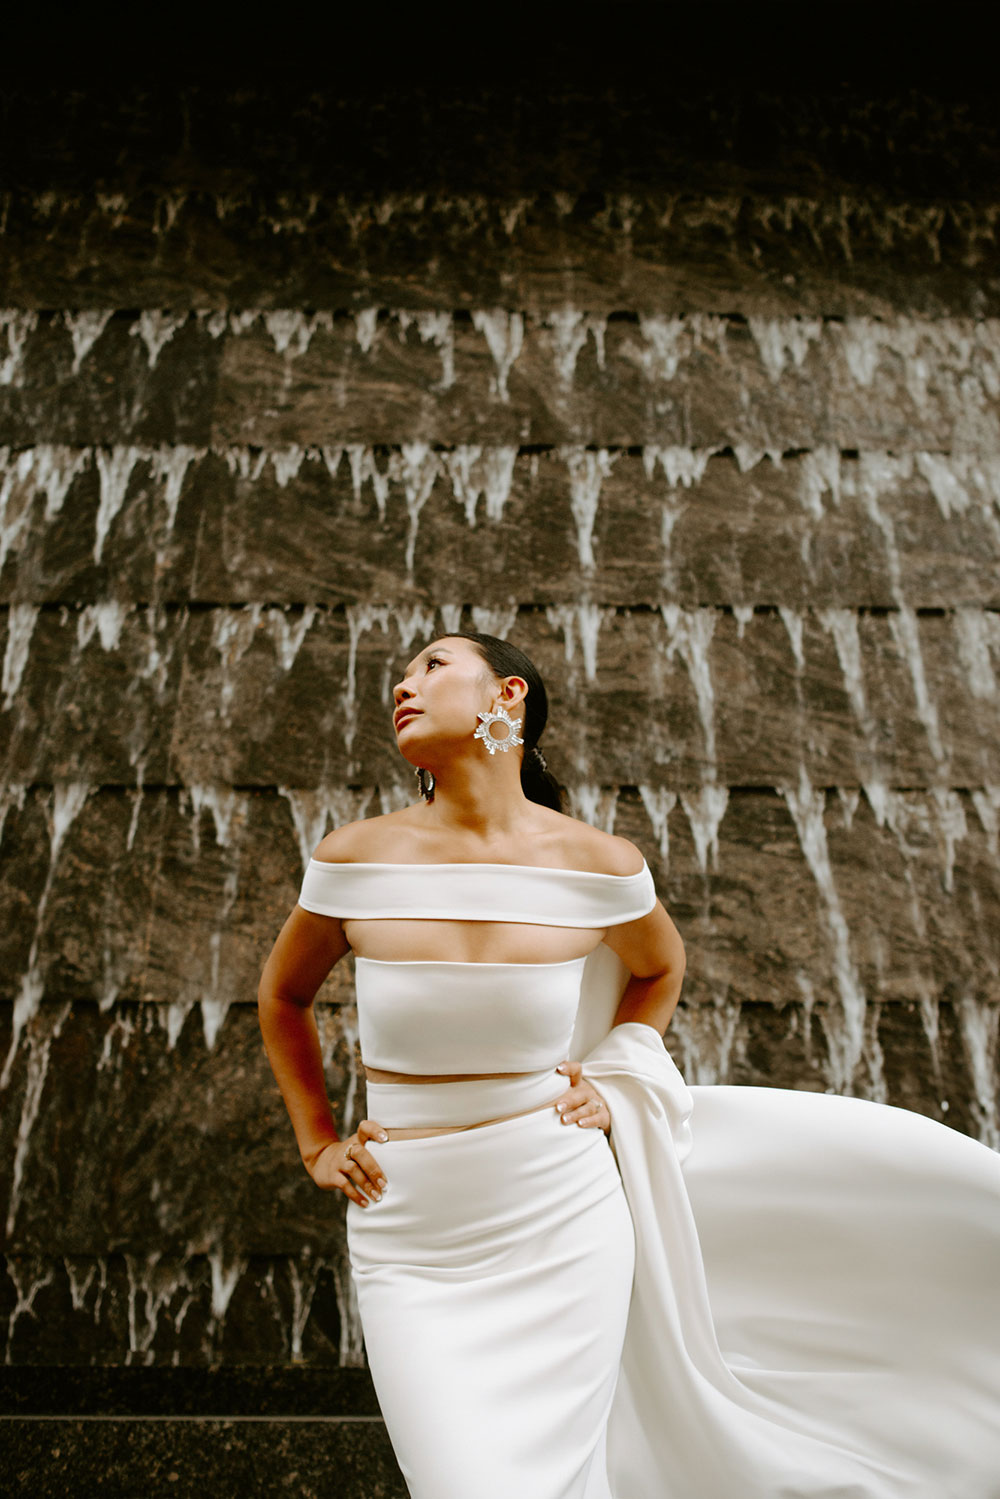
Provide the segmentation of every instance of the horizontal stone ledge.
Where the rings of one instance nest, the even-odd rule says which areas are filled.
[[[132,318],[96,312],[43,317],[17,310],[2,315],[7,348],[0,371],[0,441],[29,444],[41,428],[54,441],[69,443],[157,442],[303,444],[440,442],[742,445],[779,450],[814,447],[960,448],[994,454],[1000,451],[996,319],[730,318],[711,315],[608,317],[569,306],[541,318],[506,308],[381,313],[374,305],[348,318],[290,309],[200,315],[148,310]],[[123,418],[120,391],[130,390],[129,415]]]
[[[508,636],[536,661],[551,695],[545,747],[557,778],[570,789],[624,784],[675,787],[798,784],[801,766],[812,785],[1000,785],[1000,611],[969,608],[919,614],[903,605],[894,610],[641,607],[635,610],[585,603],[542,608],[357,605],[342,611],[307,608],[138,609],[113,601],[75,611],[18,604],[0,618],[4,697],[0,707],[0,746],[9,782],[281,786],[379,785],[385,807],[411,798],[412,770],[399,756],[391,725],[392,689],[421,645],[460,626]]]
[[[124,307],[223,310],[250,297],[262,305],[340,310],[357,306],[467,307],[483,303],[556,311],[568,300],[595,313],[624,306],[668,313],[699,311],[771,314],[993,313],[1000,308],[996,203],[946,200],[916,203],[848,192],[834,195],[675,192],[468,194],[401,192],[369,197],[323,191],[282,193],[189,191],[178,187],[136,192],[7,194],[0,267],[10,303],[26,309]]]
[[[165,1422],[217,1424],[221,1422],[236,1426],[253,1423],[328,1423],[334,1425],[354,1423],[383,1423],[381,1415],[325,1415],[321,1414],[299,1415],[232,1415],[222,1416],[209,1414],[155,1415],[138,1418],[128,1414],[104,1415],[99,1414],[69,1417],[55,1415],[5,1416],[0,1413],[0,1422],[56,1422],[60,1421],[124,1423],[140,1419],[147,1423]]]
[[[119,1418],[107,1421],[67,1417],[44,1420],[17,1420],[6,1425],[7,1468],[16,1487],[38,1499],[63,1499],[68,1493],[104,1493],[116,1499],[131,1499],[136,1494],[235,1494],[280,1493],[293,1473],[297,1499],[406,1499],[407,1491],[382,1422],[285,1418],[281,1420]]]
[[[26,1364],[0,1369],[0,1420],[73,1418],[93,1419],[233,1417],[244,1419],[304,1418],[370,1420],[379,1418],[379,1410],[368,1369],[301,1364],[250,1365],[233,1363],[212,1367],[139,1367],[89,1363],[90,1351],[85,1345],[77,1350],[77,1361],[69,1364]],[[67,1278],[66,1262],[57,1258],[50,1263],[53,1279]],[[72,1266],[78,1287],[88,1271],[78,1260]],[[105,1260],[94,1261],[94,1278],[99,1279],[100,1270]]]
[[[248,1340],[246,1363],[292,1354],[289,1304],[307,1310],[321,1274],[327,1345],[360,1347],[348,1285],[342,1197],[317,1190],[304,1170],[249,1006],[233,1006],[213,1050],[205,1045],[196,1022],[182,1028],[174,1041],[152,1006],[119,1005],[106,1012],[74,1005],[55,1027],[46,1013],[26,1032],[3,1109],[0,1204],[8,1255],[32,1258],[11,1304],[34,1305],[34,1319],[25,1312],[14,1336],[28,1340],[33,1360],[58,1358],[30,1295],[35,1257],[68,1256],[56,1282],[79,1313],[111,1317],[104,1363],[129,1331],[117,1321],[130,1301],[146,1310],[147,1328],[131,1334],[136,1358],[158,1331],[160,1352],[212,1362],[211,1353],[235,1359],[240,1337]],[[996,1145],[996,1002],[873,1002],[848,1018],[841,1002],[819,997],[822,975],[793,974],[783,1009],[765,1001],[739,1003],[723,972],[725,943],[690,955],[698,1002],[685,998],[667,1030],[665,1044],[691,1085],[731,1084],[825,1091],[841,1073],[839,1088],[925,1113]],[[324,1039],[337,1034],[328,1071],[331,1098],[343,1133],[363,1115],[363,1087],[352,1087],[343,1062],[356,1024],[344,1011],[321,1014]],[[776,990],[781,984],[780,964],[761,951],[743,957],[744,976],[755,962],[761,989],[770,963]],[[286,1257],[261,1314],[252,1312],[275,1257]],[[171,1312],[193,1296],[197,1307],[175,1328]],[[863,1033],[843,1079],[855,1021]],[[696,922],[681,920],[682,929],[696,941]],[[264,1314],[268,1333],[251,1331]]]
[[[762,446],[727,448],[651,445],[633,448],[487,446],[471,443],[443,450],[430,445],[255,448],[37,445],[0,455],[0,598],[34,602],[154,600],[158,603],[245,599],[335,607],[400,598],[415,615],[451,599],[450,614],[465,605],[505,615],[513,599],[536,606],[589,600],[606,605],[712,604],[746,610],[768,606],[911,607],[1000,606],[1000,459],[960,453],[864,451],[853,455],[831,448],[766,454]]]

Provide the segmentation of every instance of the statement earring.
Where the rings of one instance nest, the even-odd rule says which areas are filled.
[[[473,736],[481,740],[492,757],[498,750],[504,753],[511,749],[524,743],[523,739],[518,733],[518,724],[501,705],[496,711],[478,713],[478,717],[481,721]],[[491,724],[501,722],[508,726],[508,733],[502,737],[496,737],[490,732]]]
[[[435,776],[424,768],[417,768],[415,772],[418,784],[419,793],[424,800],[429,802],[433,799],[436,782]]]

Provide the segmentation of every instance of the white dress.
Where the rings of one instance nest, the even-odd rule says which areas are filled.
[[[391,1128],[501,1121],[463,1132],[374,1145],[391,1187],[378,1204],[348,1207],[348,1240],[372,1374],[397,1461],[416,1499],[1000,1499],[1000,1156],[924,1116],[864,1101],[781,1089],[685,1086],[656,1032],[643,1024],[610,1025],[628,973],[604,943],[587,958],[552,964],[355,961],[361,1050],[368,1067],[414,1074],[509,1072],[522,1076],[462,1082],[368,1086],[368,1116]],[[326,916],[504,921],[600,929],[646,915],[656,898],[648,868],[631,877],[498,864],[336,865],[311,861],[299,904]],[[566,1086],[555,1065],[576,1058],[610,1104],[613,1134],[562,1126],[552,1108],[506,1117],[554,1100]]]

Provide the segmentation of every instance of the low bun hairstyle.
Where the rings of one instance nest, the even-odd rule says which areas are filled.
[[[524,700],[524,723],[521,731],[524,742],[520,776],[522,789],[527,799],[557,811],[562,811],[562,797],[559,783],[549,770],[538,743],[547,721],[548,711],[547,693],[540,674],[534,664],[526,654],[505,640],[485,633],[456,631],[449,633],[449,637],[469,640],[475,645],[484,662],[493,674],[500,679],[512,676],[523,677],[529,689]]]

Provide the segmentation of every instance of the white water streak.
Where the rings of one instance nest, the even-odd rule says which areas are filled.
[[[716,774],[716,749],[714,715],[714,690],[710,666],[709,653],[717,619],[717,611],[712,608],[687,610],[676,604],[661,605],[661,613],[667,632],[666,654],[668,660],[679,653],[694,688],[704,737],[708,780],[714,781]]]
[[[141,339],[146,348],[149,367],[151,371],[156,365],[163,349],[186,323],[188,319],[187,313],[174,314],[168,311],[156,309],[142,311],[130,330],[130,334]]]
[[[0,572],[11,553],[21,548],[30,533],[35,496],[40,493],[46,494],[45,521],[50,522],[61,509],[72,482],[91,459],[88,450],[75,449],[62,445],[43,444],[13,453],[9,448],[0,448]]]
[[[23,360],[28,340],[38,324],[38,316],[35,312],[16,309],[0,309],[0,336],[6,334],[7,353],[0,357],[0,386],[14,386],[19,385],[23,371]]]
[[[578,358],[590,336],[594,339],[598,367],[604,369],[606,360],[605,346],[607,318],[592,316],[568,306],[549,313],[541,322],[542,338],[551,351],[557,379],[561,387],[565,389],[572,385]]]
[[[443,466],[451,480],[454,497],[463,507],[468,524],[474,528],[477,522],[477,510],[480,497],[484,497],[487,520],[498,524],[502,519],[505,507],[510,496],[518,450],[515,446],[484,448],[478,445],[464,445],[441,455]]]
[[[303,872],[307,869],[313,852],[330,829],[365,818],[375,788],[356,788],[323,786],[313,789],[305,789],[280,786],[277,791],[288,801],[298,844]]]
[[[638,788],[642,802],[650,821],[659,847],[664,869],[668,868],[669,856],[669,834],[668,819],[677,802],[677,794],[672,791],[640,783]]]
[[[310,605],[294,613],[276,606],[264,610],[264,622],[274,644],[276,655],[282,671],[286,673],[291,670],[305,639],[315,620],[317,611],[314,606]]]
[[[22,682],[29,658],[31,640],[36,626],[39,610],[36,605],[24,603],[10,605],[8,613],[7,634],[0,685],[4,695],[3,711],[10,709]]]
[[[799,788],[779,788],[791,812],[802,849],[821,895],[834,958],[834,978],[841,1005],[842,1025],[827,1027],[831,1083],[838,1092],[851,1092],[855,1071],[865,1049],[866,999],[850,949],[849,931],[833,876],[824,820],[825,793],[822,788],[812,789],[804,766],[800,766]]]
[[[473,310],[472,315],[473,326],[484,335],[495,365],[495,374],[491,388],[503,403],[509,402],[508,379],[513,366],[523,347],[524,333],[524,321],[520,312],[509,313],[503,309]]]
[[[613,834],[618,809],[619,787],[602,787],[594,783],[582,783],[568,788],[571,815],[601,829],[608,834]]]
[[[713,345],[720,355],[726,354],[727,319],[700,314],[683,317],[670,317],[640,314],[639,323],[644,345],[627,345],[622,351],[634,357],[650,380],[673,381],[682,363],[706,345]]]
[[[596,565],[593,547],[593,534],[603,481],[610,476],[615,459],[604,449],[594,451],[578,445],[558,448],[558,455],[566,465],[569,477],[571,510],[576,524],[578,552],[581,567],[591,571]]]
[[[71,372],[74,376],[79,373],[83,361],[100,337],[114,313],[112,309],[97,309],[63,313],[63,320],[70,334],[74,355]]]
[[[547,606],[546,617],[550,625],[562,632],[567,665],[574,666],[578,640],[583,661],[586,680],[590,682],[596,681],[598,665],[598,636],[607,614],[614,615],[614,610],[605,610],[593,603],[583,603],[576,605]]]
[[[777,384],[790,364],[801,369],[812,344],[820,342],[823,332],[823,320],[797,317],[787,318],[766,318],[750,316],[748,324],[762,362],[772,383]]]
[[[125,622],[131,612],[131,607],[118,600],[109,600],[84,606],[77,617],[77,646],[82,652],[96,633],[105,653],[117,650]]]
[[[729,788],[713,783],[700,787],[695,794],[680,792],[680,798],[691,828],[698,864],[703,873],[707,873],[710,855],[713,869],[718,869],[718,838],[719,828],[728,804]]]
[[[1000,1062],[1000,1007],[997,1003],[970,997],[962,997],[957,1006],[963,1043],[966,1051],[973,1083],[972,1109],[979,1139],[994,1150],[1000,1149],[1000,1097],[998,1093],[998,1066]]]
[[[96,449],[94,455],[100,479],[100,498],[95,528],[94,557],[95,562],[101,562],[105,544],[113,522],[124,504],[133,469],[139,462],[148,461],[152,456],[149,450],[137,447],[122,446],[109,449],[101,448]]]

